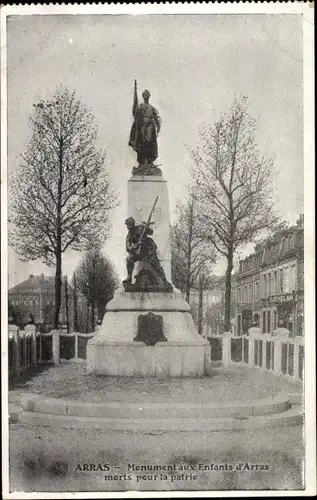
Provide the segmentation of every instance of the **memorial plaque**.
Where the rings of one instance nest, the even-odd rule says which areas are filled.
[[[139,315],[138,320],[138,333],[134,340],[143,342],[149,346],[154,346],[157,342],[168,341],[164,335],[163,330],[163,319],[162,315],[157,315],[151,312],[147,313],[149,314],[143,315]]]

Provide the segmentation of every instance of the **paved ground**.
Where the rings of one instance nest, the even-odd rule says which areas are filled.
[[[10,429],[10,483],[13,491],[113,491],[136,490],[193,490],[302,489],[302,426],[235,432],[184,433],[173,432],[157,433],[107,432],[95,430],[58,429],[11,424]],[[139,465],[150,466],[166,466],[177,470],[161,471],[137,471]],[[109,464],[109,470],[85,470],[92,463],[96,469],[100,463],[104,469]],[[265,466],[260,470],[249,470],[252,465]],[[218,470],[220,465],[234,470]],[[242,470],[236,470],[237,464],[242,464]]]
[[[271,373],[263,372],[257,369],[249,369],[242,366],[229,367],[225,369],[221,367],[212,369],[210,376],[202,378],[186,379],[145,379],[101,377],[85,374],[85,363],[76,363],[66,362],[57,367],[52,367],[29,380],[15,387],[15,389],[10,391],[10,401],[18,400],[20,396],[26,392],[31,392],[48,397],[97,402],[105,401],[136,402],[142,401],[153,402],[175,401],[193,403],[197,402],[246,401],[268,397],[282,390],[289,392],[302,392],[302,386],[301,382],[286,381],[284,377],[277,377]]]

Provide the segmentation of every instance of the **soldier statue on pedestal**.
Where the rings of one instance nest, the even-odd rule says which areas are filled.
[[[157,246],[153,239],[149,236],[153,234],[153,229],[150,228],[151,222],[151,217],[154,210],[157,199],[156,200],[147,223],[136,224],[133,217],[129,217],[125,222],[128,229],[128,233],[126,239],[126,249],[129,255],[126,260],[127,272],[127,278],[123,281],[123,285],[126,291],[172,291],[173,287],[167,280],[163,269],[157,255]],[[136,262],[139,262],[140,269],[136,277],[136,281],[132,285],[132,276],[134,268]]]
[[[142,94],[144,102],[138,105],[137,84],[135,79],[134,94],[134,99],[132,113],[134,118],[134,122],[131,129],[129,140],[129,144],[137,154],[138,167],[134,167],[132,173],[142,175],[162,175],[161,171],[154,163],[158,156],[158,145],[157,138],[159,134],[161,126],[161,120],[157,111],[149,102],[151,94],[147,89]]]

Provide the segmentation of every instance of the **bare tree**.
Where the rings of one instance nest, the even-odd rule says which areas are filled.
[[[279,221],[274,213],[272,197],[273,190],[271,182],[273,159],[259,152],[256,142],[255,134],[257,127],[257,122],[248,114],[248,103],[245,97],[236,98],[228,114],[224,114],[214,125],[206,125],[200,129],[200,144],[195,148],[190,150],[194,161],[192,172],[194,182],[193,186],[195,197],[198,207],[199,218],[204,228],[205,240],[213,245],[219,253],[227,259],[225,298],[225,330],[229,330],[230,326],[231,280],[234,254],[239,247],[255,240],[262,230],[276,228]]]
[[[193,288],[199,288],[199,275],[208,273],[211,264],[215,262],[215,252],[213,246],[205,242],[202,232],[201,222],[197,215],[197,209],[198,205],[190,194],[187,199],[183,204],[179,204],[177,208],[178,214],[178,219],[172,228],[172,280],[176,287],[180,289],[185,295],[185,301],[190,302],[190,290]]]
[[[42,259],[48,266],[55,266],[55,300],[54,327],[58,325],[61,300],[62,255],[68,249],[79,250],[88,249],[92,241],[100,241],[106,238],[109,228],[109,214],[115,203],[115,198],[104,168],[105,156],[104,152],[96,148],[97,129],[94,124],[94,119],[90,110],[77,99],[75,93],[59,86],[51,99],[34,104],[34,111],[30,119],[31,134],[26,152],[22,157],[20,168],[12,174],[10,181],[11,200],[9,224],[10,243],[23,261]]]
[[[77,268],[74,274],[77,289],[87,298],[87,311],[90,309],[92,330],[95,326],[95,314],[97,309],[98,317],[102,317],[105,313],[106,305],[113,296],[114,290],[118,287],[119,281],[113,263],[106,257],[102,253],[99,248],[94,248],[88,251]]]

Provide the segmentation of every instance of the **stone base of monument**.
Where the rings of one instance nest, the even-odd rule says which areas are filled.
[[[121,290],[116,292],[114,298],[107,306],[107,311],[104,317],[103,322],[87,345],[87,372],[96,374],[112,376],[143,377],[195,377],[204,375],[210,364],[210,343],[198,334],[189,310],[189,306],[178,291],[168,292],[127,292]]]

